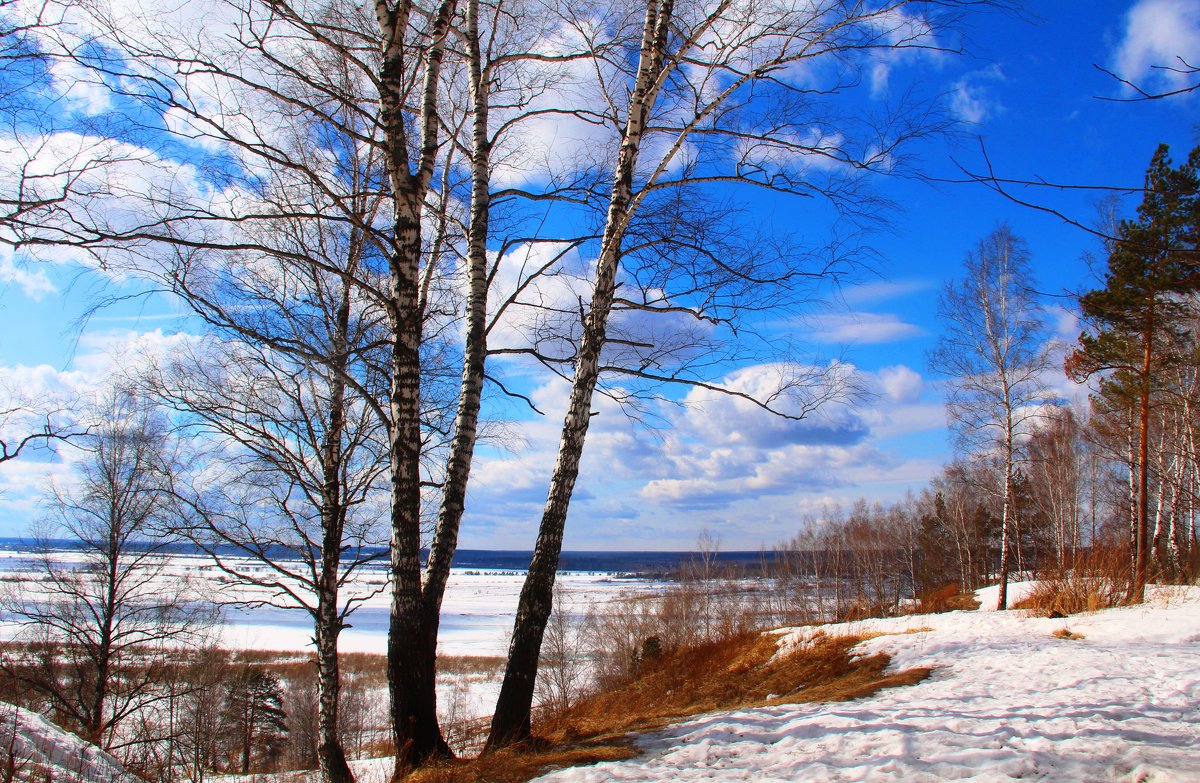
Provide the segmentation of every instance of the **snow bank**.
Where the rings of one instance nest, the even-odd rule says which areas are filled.
[[[1029,597],[1037,583],[1036,581],[1009,582],[1007,592],[1007,603],[1009,607]],[[993,585],[976,591],[974,595],[976,600],[980,602],[979,611],[997,611],[999,595],[999,585]]]
[[[25,774],[31,779],[48,779],[65,783],[84,781],[88,783],[139,783],[138,779],[127,773],[113,757],[76,736],[56,727],[37,714],[7,703],[0,703],[0,759],[6,768],[11,758],[21,780]]]
[[[544,783],[600,783],[604,781],[909,781],[916,783],[957,780],[991,783],[1006,781],[1119,781],[1123,783],[1190,783],[1200,779],[1200,588],[1152,590],[1148,604],[1055,620],[1030,617],[1021,612],[967,612],[875,620],[832,626],[780,630],[782,647],[803,644],[815,634],[882,634],[860,645],[861,655],[885,652],[893,656],[893,668],[934,667],[934,673],[921,685],[887,690],[853,702],[822,705],[782,705],[706,715],[639,739],[645,755],[633,760],[559,771],[538,779]],[[1053,636],[1065,629],[1085,638],[1067,639]]]

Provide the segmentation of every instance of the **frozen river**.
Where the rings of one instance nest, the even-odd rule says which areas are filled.
[[[175,554],[165,557],[164,578],[186,580],[192,594],[226,603],[220,635],[224,646],[240,649],[299,651],[311,649],[312,628],[309,613],[299,608],[286,608],[266,590],[239,585],[200,555]],[[455,567],[452,571],[443,603],[438,649],[445,655],[496,656],[505,655],[524,574],[518,571]],[[385,653],[390,601],[384,568],[377,567],[361,571],[348,592],[366,597],[350,616],[338,647],[345,652]],[[558,582],[566,606],[573,615],[604,610],[604,605],[620,596],[661,590],[663,582],[604,571],[560,572]],[[36,584],[36,571],[22,552],[0,552],[0,568],[10,585],[17,583]],[[245,561],[235,563],[243,573],[263,577],[270,575],[265,567]],[[0,625],[0,634],[9,639],[17,629],[7,618]],[[54,555],[65,567],[78,557],[66,550]],[[277,605],[239,606],[237,601],[268,601]]]
[[[438,649],[445,655],[501,656],[506,653],[524,574],[516,572],[482,572],[472,569],[453,569],[442,607]],[[225,640],[230,647],[260,649],[302,649],[309,644],[311,626],[307,613],[295,609],[267,608],[231,608],[226,611]],[[602,611],[605,604],[623,595],[659,590],[663,583],[644,579],[618,578],[602,572],[563,572],[557,577],[564,599],[572,614],[581,615],[589,610]],[[339,648],[349,652],[385,652],[389,618],[389,597],[386,591],[371,598],[349,617],[349,626],[342,632]]]

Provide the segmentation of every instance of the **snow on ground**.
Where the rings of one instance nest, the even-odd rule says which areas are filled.
[[[1021,781],[1152,783],[1193,783],[1200,780],[1200,588],[1153,589],[1147,604],[1061,619],[1036,618],[1020,611],[981,611],[904,617],[780,631],[782,648],[804,643],[816,634],[881,634],[858,647],[863,656],[883,651],[893,656],[892,668],[934,667],[931,677],[916,686],[884,690],[874,696],[845,703],[782,705],[705,715],[637,740],[646,753],[632,760],[558,771],[538,779],[542,783],[599,783],[603,781],[818,781],[931,783],[964,780],[986,783]],[[985,609],[995,606],[994,589],[979,596]],[[1054,637],[1062,629],[1084,636],[1080,640]]]
[[[127,773],[112,756],[50,723],[40,715],[10,704],[0,704],[0,763],[7,769],[11,759],[14,771],[23,779],[45,779],[68,783],[72,781],[85,781],[89,783],[137,783],[138,779]]]

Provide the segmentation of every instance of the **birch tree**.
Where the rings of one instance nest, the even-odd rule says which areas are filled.
[[[80,171],[86,187],[69,190],[80,198],[57,198],[61,177],[39,184],[46,197],[8,220],[14,245],[28,253],[41,247],[70,248],[104,266],[146,274],[180,293],[208,320],[229,324],[234,313],[203,294],[220,262],[264,256],[341,277],[371,294],[387,320],[385,390],[375,410],[388,434],[392,505],[393,642],[389,650],[397,742],[403,765],[447,750],[436,728],[432,661],[423,660],[420,579],[422,418],[422,337],[434,282],[421,230],[440,147],[438,105],[441,66],[454,3],[443,3],[430,14],[407,2],[378,2],[369,9],[337,2],[296,8],[286,3],[187,3],[165,15],[131,6],[82,8],[78,25],[44,38],[47,48],[79,68],[82,77],[134,104],[122,124],[141,129],[156,116],[169,143],[189,145],[191,159],[209,164],[204,176],[153,150],[111,140],[79,143],[64,158],[84,161],[67,168],[65,177]],[[365,250],[359,274],[344,263],[324,263],[302,246],[277,243],[264,228],[281,215],[298,222],[307,218],[358,236]],[[258,324],[242,317],[235,327],[305,361],[322,360],[273,330],[269,314]],[[358,393],[360,377],[347,372],[342,379]],[[98,46],[78,46],[81,36]],[[140,130],[138,139],[160,140]]]
[[[26,584],[4,595],[4,609],[39,642],[32,657],[5,655],[0,667],[45,699],[58,719],[94,744],[116,752],[130,739],[119,731],[128,719],[171,695],[168,688],[161,687],[171,664],[172,646],[197,643],[208,611],[200,601],[189,601],[182,584],[165,573],[162,552],[167,540],[155,535],[169,507],[164,482],[173,462],[164,419],[141,399],[116,391],[95,410],[99,422],[93,434],[78,442],[83,458],[79,486],[53,488],[45,527],[38,535],[37,586]],[[82,562],[75,564],[57,558],[52,541],[71,540]]]
[[[1043,330],[1028,251],[1006,225],[1001,227],[978,244],[965,258],[963,278],[948,283],[939,300],[939,314],[945,329],[937,347],[930,355],[930,367],[949,378],[947,410],[960,444],[998,462],[1000,478],[996,493],[1001,501],[1001,522],[998,609],[1006,609],[1010,550],[1012,542],[1014,471],[1024,457],[1020,435],[1031,420],[1040,415],[1039,406],[1050,398],[1041,378],[1050,365],[1043,344]]]
[[[1062,408],[1049,415],[1031,435],[1028,446],[1029,456],[1029,471],[1035,501],[1040,511],[1052,524],[1056,563],[1061,567],[1076,560],[1083,542],[1080,529],[1084,498],[1084,463],[1086,458],[1082,427],[1071,408]]]
[[[602,162],[609,177],[597,201],[604,209],[587,296],[557,357],[536,352],[540,361],[561,361],[571,385],[559,446],[527,579],[522,589],[503,682],[488,741],[489,750],[529,739],[539,649],[552,605],[553,587],[568,511],[592,414],[592,401],[603,373],[656,383],[689,382],[719,387],[661,345],[648,327],[628,338],[612,315],[625,306],[643,315],[681,314],[718,327],[731,327],[745,311],[719,290],[758,297],[759,307],[786,306],[786,293],[803,288],[806,280],[836,276],[837,264],[771,263],[761,253],[709,255],[706,245],[726,224],[719,208],[687,224],[704,230],[681,241],[678,230],[655,233],[653,226],[677,228],[690,205],[703,203],[703,186],[719,183],[747,185],[797,197],[817,199],[843,216],[868,218],[878,203],[864,197],[862,173],[899,164],[904,143],[933,129],[937,121],[921,122],[904,109],[864,134],[862,125],[832,123],[820,114],[819,98],[839,95],[856,83],[856,59],[875,51],[938,48],[927,4],[896,2],[870,7],[858,3],[746,4],[726,0],[708,5],[651,0],[608,8],[599,27],[585,14],[584,38],[596,38],[595,29],[616,31],[605,38],[617,43],[596,64],[594,100],[569,110],[609,133],[611,156]],[[838,378],[790,363],[775,393],[746,400],[788,415],[801,416],[838,391]],[[827,64],[837,75],[822,87],[808,88],[796,76],[809,64]],[[654,271],[657,284],[638,289],[639,248],[656,254],[657,261],[640,268]],[[639,221],[645,218],[646,242],[637,242]],[[750,267],[727,262],[749,258]],[[793,407],[777,404],[790,397]]]
[[[212,339],[172,359],[152,383],[157,397],[181,412],[181,422],[193,436],[191,476],[174,481],[174,494],[181,516],[172,527],[207,553],[216,565],[248,590],[241,602],[302,609],[311,617],[317,676],[317,756],[324,778],[335,781],[352,780],[339,735],[340,672],[337,641],[352,611],[369,596],[369,588],[349,589],[365,565],[379,557],[378,504],[383,501],[383,429],[367,405],[349,393],[340,377],[319,365],[303,365],[256,346]],[[328,350],[338,351],[338,340],[347,341],[346,301]],[[240,599],[231,593],[225,600],[233,604]]]

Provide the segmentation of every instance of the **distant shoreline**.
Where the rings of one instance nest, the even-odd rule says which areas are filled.
[[[685,551],[659,551],[620,550],[616,551],[563,551],[558,570],[568,572],[598,572],[632,576],[663,575],[675,572],[683,565],[698,558],[697,553]],[[526,571],[533,551],[511,550],[459,549],[454,556],[454,568],[521,572]],[[712,557],[719,566],[755,566],[771,553],[761,551],[731,551],[714,553]],[[32,551],[35,545],[30,538],[0,537],[0,552],[24,553]],[[165,545],[155,545],[167,554],[202,556],[203,552],[194,545],[182,541]],[[67,540],[52,540],[48,543],[54,551],[70,552],[80,549],[80,543]],[[386,547],[373,547],[363,551],[380,555],[379,560],[368,567],[383,569],[387,568]],[[220,551],[231,556],[238,554],[233,547],[223,546]],[[287,553],[281,549],[279,555],[285,557]]]

